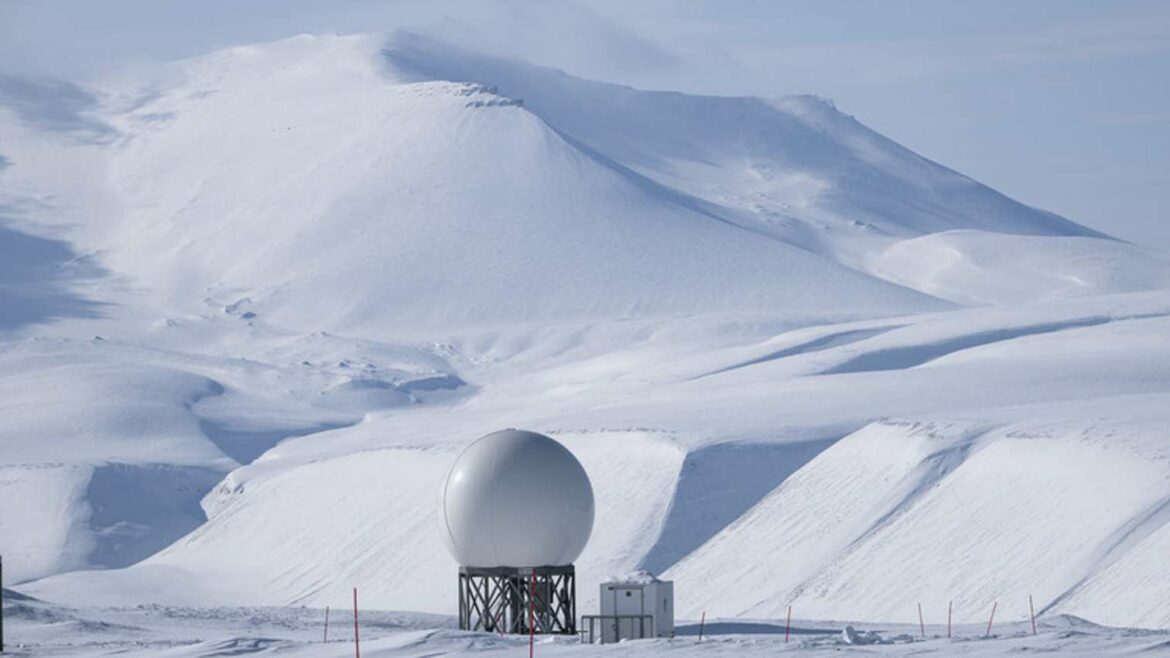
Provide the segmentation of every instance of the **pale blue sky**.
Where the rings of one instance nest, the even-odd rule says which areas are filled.
[[[720,94],[778,95],[811,92],[834,99],[839,108],[912,149],[1026,202],[1135,242],[1170,249],[1170,2],[1153,0],[969,0],[673,1],[662,0],[577,2],[471,1],[276,0],[176,2],[153,0],[0,0],[0,72],[85,77],[110,68],[199,53],[210,48],[307,32],[386,31],[401,27],[423,30],[470,47],[559,67],[575,74],[647,87]]]

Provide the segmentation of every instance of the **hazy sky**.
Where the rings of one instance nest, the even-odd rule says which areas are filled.
[[[0,0],[0,72],[85,78],[111,69],[196,54],[212,48],[309,32],[379,32],[406,26],[473,48],[561,68],[570,73],[645,87],[718,94],[780,95],[809,92],[832,98],[839,108],[912,149],[1021,200],[1134,242],[1170,248],[1170,2],[1155,0],[967,0],[807,0],[803,1],[659,0],[577,2],[469,1],[396,2],[364,0],[205,0],[184,3],[156,0]]]

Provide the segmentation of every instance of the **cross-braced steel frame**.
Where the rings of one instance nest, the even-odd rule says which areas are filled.
[[[461,567],[459,573],[459,595],[460,629],[528,635],[531,629],[537,634],[576,634],[575,571],[573,565],[530,568],[483,568]],[[530,627],[530,614],[533,621]]]

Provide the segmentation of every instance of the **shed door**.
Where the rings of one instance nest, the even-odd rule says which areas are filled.
[[[615,587],[613,593],[615,600],[614,610],[616,615],[638,615],[645,614],[643,603],[643,589],[639,587],[623,588],[625,587]]]

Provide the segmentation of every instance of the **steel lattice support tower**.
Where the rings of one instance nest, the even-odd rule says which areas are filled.
[[[534,569],[461,567],[459,573],[459,605],[460,629],[466,630],[523,634],[529,634],[530,597],[535,622],[533,631],[537,634],[576,635],[576,599],[575,570],[572,565],[541,567]]]

